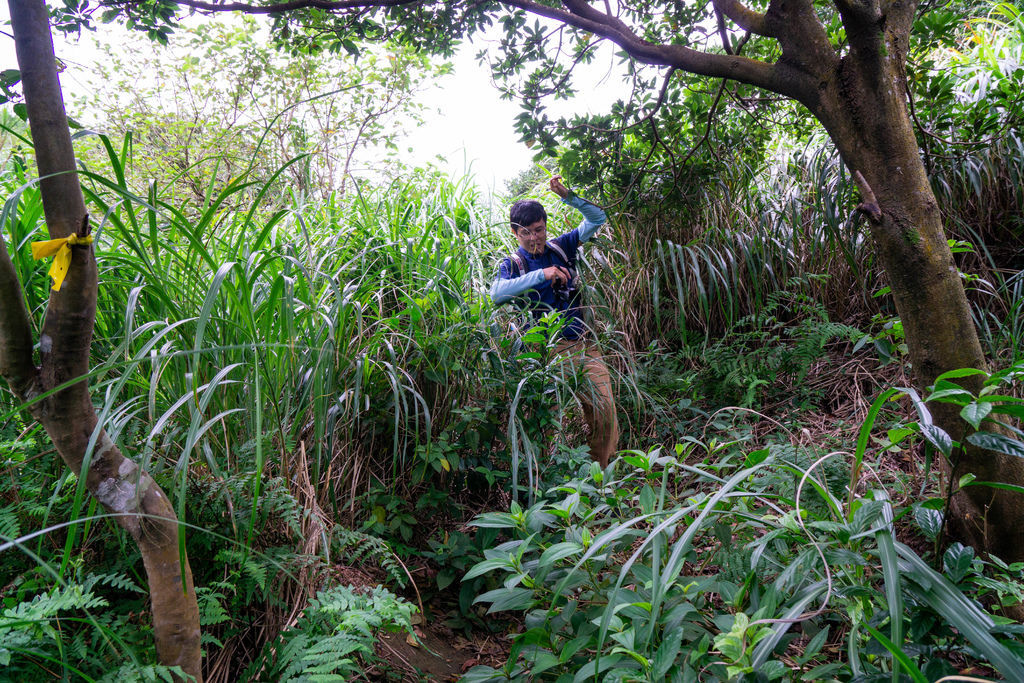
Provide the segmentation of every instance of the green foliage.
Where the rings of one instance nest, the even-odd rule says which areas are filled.
[[[495,573],[502,584],[477,596],[490,613],[525,612],[506,665],[499,669],[480,666],[468,671],[464,681],[531,680],[679,680],[725,681],[756,675],[758,680],[873,680],[898,676],[901,669],[921,680],[920,667],[940,676],[953,671],[947,653],[981,658],[1010,680],[1024,673],[1018,637],[966,596],[978,591],[963,581],[967,571],[987,572],[961,549],[949,554],[945,576],[930,568],[912,549],[892,539],[893,519],[900,514],[880,488],[848,505],[829,488],[817,469],[831,457],[811,451],[814,461],[804,469],[777,458],[766,449],[744,453],[727,444],[695,443],[667,457],[662,451],[625,453],[615,467],[549,489],[543,499],[527,509],[513,504],[508,513],[484,513],[473,524],[502,532],[507,539],[484,552],[484,559],[466,574],[466,580]],[[775,482],[793,474],[799,477],[794,495],[771,494]],[[843,653],[826,655],[823,644],[843,633]],[[1005,589],[1017,567],[1001,566],[996,582]],[[701,463],[688,465],[697,455],[694,446],[706,451]],[[821,506],[807,506],[808,498],[817,498]]]
[[[826,344],[833,341],[853,342],[863,336],[859,330],[848,325],[830,321],[823,307],[799,292],[780,291],[770,295],[762,310],[755,314],[739,320],[728,336],[686,350],[689,356],[703,359],[703,366],[695,380],[699,390],[714,406],[729,405],[749,407],[779,400],[777,393],[785,393],[791,405],[799,405],[814,398],[804,382],[813,364],[824,355]]]
[[[364,593],[350,587],[338,586],[318,593],[309,603],[294,626],[285,630],[268,645],[242,676],[242,680],[265,681],[303,681],[307,680],[330,681],[367,680],[366,665],[376,661],[373,647],[380,632],[385,631],[413,633],[411,620],[415,610],[414,606],[380,587]]]
[[[173,676],[182,674],[180,668],[159,666],[152,662],[152,656],[136,654],[138,636],[131,633],[130,616],[110,610],[111,600],[102,594],[104,586],[120,591],[139,594],[141,590],[131,578],[118,574],[101,575],[87,574],[80,579],[28,597],[13,591],[4,595],[4,608],[0,616],[0,664],[3,668],[3,680],[34,680],[48,676],[55,665],[86,679],[116,672],[128,681],[172,680]]]
[[[536,96],[519,121],[522,134],[547,153],[566,141],[558,166],[570,179],[625,199],[610,238],[598,238],[584,265],[602,346],[621,355],[627,444],[685,442],[674,454],[628,452],[615,470],[593,472],[572,424],[579,374],[553,364],[555,320],[531,323],[520,333],[480,295],[509,246],[503,216],[468,186],[418,171],[387,187],[358,186],[340,197],[337,155],[295,158],[333,144],[360,121],[386,146],[393,132],[372,114],[389,93],[406,94],[426,64],[423,54],[403,47],[387,65],[352,38],[387,35],[447,50],[463,29],[482,30],[491,5],[417,4],[391,9],[396,25],[366,13],[340,27],[320,13],[274,17],[276,38],[293,50],[289,58],[263,53],[251,28],[204,27],[187,37],[190,52],[165,72],[199,81],[206,112],[114,106],[107,124],[124,135],[86,137],[83,174],[96,236],[102,283],[91,382],[111,438],[155,474],[177,503],[197,580],[206,652],[221,669],[264,681],[365,677],[380,630],[410,631],[411,605],[380,589],[369,594],[329,585],[330,561],[377,562],[399,589],[408,581],[398,556],[418,555],[437,566],[433,598],[458,601],[448,623],[464,630],[501,628],[500,613],[524,612],[506,667],[471,671],[467,679],[796,680],[935,680],[971,662],[1020,680],[1020,630],[992,612],[1020,603],[1023,567],[943,543],[944,496],[892,503],[865,473],[869,447],[889,452],[923,440],[947,456],[956,445],[924,419],[872,435],[889,396],[876,403],[851,461],[788,442],[749,446],[751,435],[708,420],[694,399],[754,407],[806,408],[816,397],[806,381],[830,341],[859,339],[858,324],[893,353],[904,340],[885,290],[854,211],[856,191],[843,165],[804,112],[757,100],[745,85],[720,102],[706,80],[673,77],[649,127],[620,127],[648,114],[659,81],[641,67],[629,73],[638,94],[615,105],[611,116],[552,120]],[[0,643],[13,675],[30,679],[55,668],[104,680],[166,680],[174,672],[153,665],[138,560],[124,537],[74,502],[75,483],[40,437],[13,421],[0,426],[0,542],[44,528],[46,532],[0,555],[5,591]],[[922,142],[949,225],[976,250],[955,254],[992,353],[1020,356],[1022,279],[1016,272],[1024,149],[1018,137],[1020,14],[999,5],[985,21],[942,9],[921,13],[909,71]],[[45,232],[20,122],[7,116],[4,231],[36,327],[50,295],[44,271],[28,257],[28,244]],[[495,60],[499,76],[544,71],[523,81],[528,93],[541,95],[553,78],[570,95],[572,75],[547,61],[550,33],[513,11],[502,22],[512,36]],[[929,400],[954,402],[973,428],[1022,414],[1007,374],[988,376],[982,394],[941,383]],[[329,100],[291,101],[370,78],[350,113],[318,128],[307,116]],[[169,39],[167,3],[134,3],[119,9],[159,41]],[[272,122],[226,124],[266,74]],[[705,8],[675,5],[651,27],[651,39],[679,36]],[[1015,456],[1024,453],[1024,433],[977,433],[972,441]],[[489,509],[506,492],[526,503],[482,515],[473,536],[459,529],[467,510]],[[940,551],[927,562],[895,538],[919,532]],[[581,63],[593,60],[592,36],[568,32],[565,43]],[[342,72],[322,53],[360,55],[358,66]],[[529,193],[539,170],[509,188]],[[638,374],[631,351],[650,349]],[[785,128],[755,124],[770,111]],[[830,23],[830,41],[845,41],[839,22]],[[214,33],[227,41],[211,52],[205,39]],[[210,69],[238,75],[206,83]],[[966,477],[955,486],[993,485]],[[754,39],[746,54],[767,55]],[[71,543],[57,521],[77,530]]]
[[[374,562],[386,572],[387,578],[399,588],[403,588],[407,585],[409,577],[399,558],[385,541],[375,536],[339,527],[335,527],[333,535],[334,547],[334,552],[339,555],[339,559],[352,563]]]
[[[284,174],[293,193],[324,199],[352,188],[353,176],[384,183],[402,168],[396,145],[397,138],[420,120],[421,107],[414,98],[426,80],[445,72],[446,64],[432,64],[425,55],[399,47],[362,46],[360,60],[342,60],[333,55],[288,55],[268,47],[269,35],[252,17],[230,22],[209,18],[197,25],[178,29],[170,40],[174,52],[136,35],[119,36],[116,43],[92,39],[104,56],[86,76],[89,87],[72,105],[80,119],[112,138],[125,140],[138,174],[131,189],[144,196],[150,183],[172,202],[206,204],[243,175],[261,185],[292,160]],[[95,168],[105,166],[106,151],[86,138],[77,153]],[[234,205],[246,208],[255,195],[245,192],[230,199]],[[366,160],[381,157],[369,168]]]
[[[1024,375],[1024,362],[1019,362],[1011,367],[992,373],[976,369],[961,369],[940,374],[923,402],[915,393],[908,392],[920,416],[920,421],[912,425],[928,443],[946,458],[952,461],[956,450],[964,447],[936,425],[932,424],[926,403],[932,401],[960,406],[959,416],[969,425],[965,440],[974,446],[1011,456],[1024,458],[1024,431],[1014,424],[1014,419],[1024,418],[1024,399],[1018,397],[1020,382]],[[957,489],[969,486],[982,486],[1000,488],[1024,493],[1024,487],[1010,483],[979,481],[974,473],[966,472],[955,485]],[[963,386],[965,378],[981,379],[981,386],[975,392]]]

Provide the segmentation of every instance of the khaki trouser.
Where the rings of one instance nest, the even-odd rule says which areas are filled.
[[[590,430],[590,451],[593,458],[603,468],[607,466],[611,457],[617,450],[619,431],[612,382],[609,370],[597,349],[580,340],[562,340],[556,347],[557,354],[565,357],[576,366],[582,362],[585,375],[589,381],[579,388],[578,395],[583,409],[584,419]]]

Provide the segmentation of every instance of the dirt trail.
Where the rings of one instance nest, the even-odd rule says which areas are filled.
[[[492,635],[472,641],[454,633],[441,623],[415,626],[419,643],[406,633],[388,633],[382,634],[377,647],[377,655],[387,661],[393,672],[403,672],[405,681],[457,681],[466,670],[479,664],[499,665],[502,661],[502,648]]]

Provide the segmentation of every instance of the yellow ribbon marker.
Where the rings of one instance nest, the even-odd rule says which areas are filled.
[[[71,245],[87,245],[93,242],[92,234],[82,237],[73,233],[69,237],[43,241],[38,241],[31,244],[33,259],[40,260],[51,256],[55,257],[48,273],[54,280],[52,287],[52,291],[59,291],[69,269],[72,254]]]

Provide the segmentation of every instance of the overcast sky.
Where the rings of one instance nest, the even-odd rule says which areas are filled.
[[[513,128],[514,118],[521,111],[515,102],[500,99],[488,67],[477,63],[474,55],[486,44],[479,43],[463,47],[454,60],[454,72],[437,81],[437,87],[429,88],[421,97],[427,108],[425,125],[414,130],[398,146],[409,153],[405,160],[414,165],[430,162],[437,164],[454,176],[471,173],[483,190],[503,191],[506,181],[532,166],[532,152],[518,140]],[[549,110],[553,115],[560,112],[606,111],[620,89],[618,77],[612,77],[614,60],[609,48],[576,83],[581,95],[567,102],[552,102]],[[88,45],[90,41],[65,41],[59,33],[54,36],[57,56],[67,63],[68,69],[61,77],[65,92],[86,86],[84,74],[89,70],[96,54]],[[17,68],[12,39],[0,35],[0,69]],[[6,3],[0,3],[0,19],[6,24],[10,13]]]

